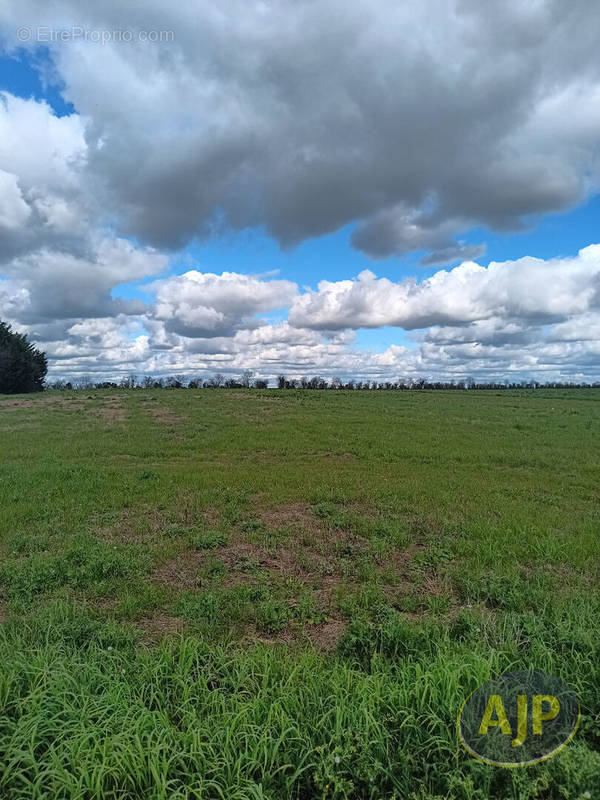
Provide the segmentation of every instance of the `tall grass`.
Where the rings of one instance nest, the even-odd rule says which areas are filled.
[[[7,625],[0,635],[0,796],[4,798],[78,798],[143,798],[148,800],[174,798],[429,798],[555,798],[596,796],[600,784],[599,723],[600,677],[597,608],[563,609],[545,628],[532,616],[509,616],[501,622],[469,628],[469,619],[444,631],[408,627],[398,620],[388,623],[375,633],[355,630],[347,639],[342,655],[331,657],[266,648],[228,649],[194,638],[182,638],[150,650],[136,647],[134,635],[122,627],[108,625],[78,607],[54,603],[24,624]],[[573,743],[552,761],[518,771],[488,767],[468,757],[457,744],[455,729],[456,714],[465,695],[493,674],[525,663],[570,679],[583,700],[583,727]]]

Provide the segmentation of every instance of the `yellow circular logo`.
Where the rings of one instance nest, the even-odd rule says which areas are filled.
[[[461,743],[472,756],[491,765],[507,767],[527,766],[548,759],[562,750],[575,734],[580,721],[580,705],[577,697],[570,687],[554,676],[538,671],[508,671],[482,685],[465,700],[458,715],[457,728]]]

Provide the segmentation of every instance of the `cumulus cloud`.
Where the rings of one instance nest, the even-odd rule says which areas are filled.
[[[10,277],[12,290],[19,301],[19,321],[26,323],[86,317],[112,316],[124,311],[139,313],[144,310],[144,304],[139,301],[129,301],[112,297],[111,291],[120,284],[158,274],[163,270],[167,263],[166,257],[150,249],[139,249],[124,239],[100,239],[91,243],[89,252],[83,257],[56,250],[43,249],[11,260],[2,267],[4,274]]]
[[[78,115],[57,118],[45,102],[19,98],[5,92],[0,92],[0,232],[0,262],[46,246],[74,251],[81,248],[89,230],[90,220],[99,216],[96,200],[82,176],[87,149],[84,137],[84,123]]]
[[[600,124],[598,43],[600,19],[583,0],[571,2],[446,0],[397,2],[393,0],[326,0],[273,4],[258,0],[233,0],[224,7],[202,0],[190,6],[154,0],[126,7],[112,0],[82,4],[78,1],[9,0],[4,9],[5,43],[13,46],[16,25],[68,27],[74,23],[93,29],[171,30],[174,41],[164,44],[110,42],[102,46],[79,40],[49,45],[67,97],[86,120],[87,176],[119,211],[122,230],[160,247],[173,247],[225,225],[237,229],[261,224],[285,246],[356,223],[355,245],[376,258],[416,250],[433,251],[429,264],[469,257],[455,237],[477,225],[503,230],[520,228],[536,215],[567,208],[599,188],[600,173],[597,146]]]
[[[262,280],[256,276],[225,272],[219,275],[192,270],[180,275],[156,282],[148,288],[156,290],[156,302],[154,314],[157,319],[165,321],[167,330],[190,337],[205,337],[230,335],[238,329],[255,327],[260,324],[255,318],[255,314],[279,309],[290,304],[297,292],[296,284],[286,280]]]
[[[527,257],[514,261],[492,262],[486,268],[468,261],[449,271],[441,270],[418,284],[415,278],[394,282],[386,278],[378,278],[369,270],[362,272],[357,279],[336,282],[320,281],[317,291],[308,291],[295,300],[290,311],[289,320],[292,325],[319,329],[372,328],[390,325],[411,329],[440,325],[461,325],[498,316],[550,322],[586,312],[600,304],[600,245],[593,245],[581,250],[575,258],[544,260]]]
[[[31,211],[28,205],[24,200],[15,175],[4,171],[0,169],[0,228],[11,229],[17,228],[23,224],[30,215]]]
[[[321,283],[317,291],[300,290],[291,282],[234,273],[213,274],[196,271],[156,281],[146,287],[157,296],[141,308],[111,308],[112,317],[92,317],[77,319],[40,319],[25,326],[49,351],[53,374],[113,377],[133,372],[148,374],[180,373],[203,376],[219,372],[236,375],[249,368],[268,378],[283,372],[292,377],[315,374],[378,380],[419,377],[461,379],[470,374],[482,379],[596,379],[600,378],[600,244],[585,248],[574,258],[544,261],[528,258],[482,266],[467,262],[451,270],[441,270],[426,280],[393,282],[366,271],[355,280]],[[412,332],[404,344],[394,344],[379,352],[357,346],[354,332],[361,327],[385,327],[393,325]],[[30,298],[7,281],[0,282],[0,297],[12,296],[15,313],[22,321]],[[285,304],[291,304],[287,320],[268,322],[258,316]]]

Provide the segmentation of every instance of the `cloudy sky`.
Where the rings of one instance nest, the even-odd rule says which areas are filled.
[[[238,373],[246,367],[263,376],[339,375],[367,378],[600,379],[600,15],[593,0],[197,0],[189,2],[100,0],[4,0],[0,15],[0,318],[27,332],[49,353],[52,377]]]

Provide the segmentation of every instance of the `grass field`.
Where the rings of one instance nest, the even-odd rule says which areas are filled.
[[[461,798],[600,798],[600,390],[405,392],[190,390],[91,391],[0,398],[0,797],[37,799],[286,798]],[[466,755],[456,739],[456,716],[465,696],[498,671],[530,667],[556,674],[576,689],[582,704],[582,724],[572,743],[550,762],[515,770],[487,766]]]

